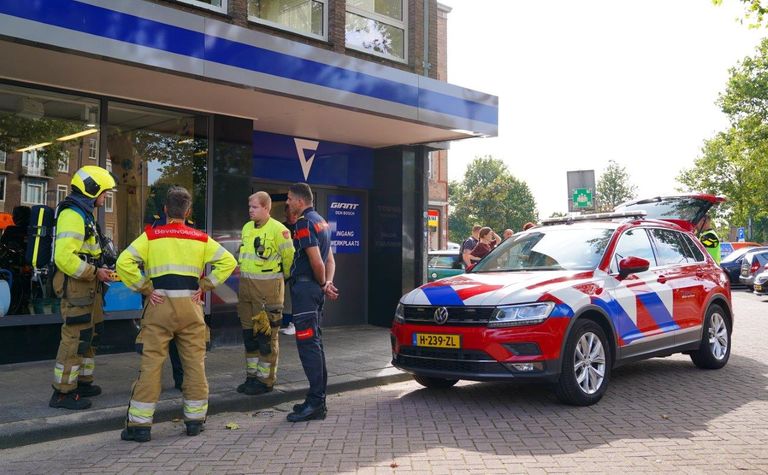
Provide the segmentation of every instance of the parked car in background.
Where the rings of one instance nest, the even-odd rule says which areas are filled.
[[[721,260],[733,252],[737,250],[748,248],[760,247],[761,244],[753,242],[721,242],[720,246],[721,250]]]
[[[768,268],[763,267],[763,269],[756,274],[754,279],[753,288],[753,292],[758,295],[764,295],[768,294]]]
[[[756,274],[762,270],[762,269],[768,261],[768,250],[750,250],[743,257],[739,279],[740,283],[747,286],[751,290],[753,290],[754,279]]]
[[[745,255],[751,251],[756,251],[763,250],[768,251],[768,247],[747,247],[734,250],[721,260],[720,266],[727,274],[732,285],[742,285],[739,278],[741,273],[741,266]]]
[[[447,249],[450,250],[459,250],[461,247],[462,246],[458,243],[452,242],[449,241],[447,244]]]
[[[686,353],[698,368],[721,369],[729,359],[733,320],[729,280],[695,237],[673,222],[642,219],[643,211],[544,220],[544,225],[517,234],[503,242],[465,274],[428,283],[402,296],[396,308],[391,333],[393,366],[412,374],[417,382],[429,388],[449,388],[459,380],[488,381],[542,381],[552,383],[557,397],[565,403],[585,406],[598,402],[606,391],[613,367],[641,359]]]
[[[442,278],[458,275],[464,272],[463,263],[458,250],[441,250],[437,251],[430,251],[428,254],[428,283]]]

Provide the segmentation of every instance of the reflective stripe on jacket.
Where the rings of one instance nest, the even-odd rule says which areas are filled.
[[[290,232],[283,224],[270,217],[264,225],[257,227],[253,221],[246,222],[242,230],[242,244],[239,257],[241,277],[246,278],[259,279],[260,277],[282,273],[286,278],[290,276],[290,271],[294,257],[294,247]]]
[[[179,223],[173,223],[147,229],[120,254],[117,263],[117,272],[126,286],[145,295],[151,293],[155,288],[169,290],[194,290],[198,287],[207,292],[226,280],[235,268],[236,262],[233,256],[217,242],[203,232]],[[200,278],[207,263],[211,263],[214,267],[209,276]],[[143,264],[145,276],[139,270],[139,264]]]
[[[54,261],[58,269],[67,275],[75,278],[89,281],[95,278],[96,266],[85,261],[80,255],[85,255],[90,257],[97,258],[101,255],[101,249],[94,232],[85,240],[86,230],[86,224],[84,219],[75,209],[65,208],[59,213],[56,226],[56,237],[54,249]]]

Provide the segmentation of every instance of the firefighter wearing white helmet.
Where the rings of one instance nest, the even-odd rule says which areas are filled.
[[[75,173],[71,182],[71,192],[59,205],[56,212],[56,230],[54,250],[54,260],[56,269],[53,280],[54,291],[61,300],[61,313],[63,320],[60,343],[55,363],[53,384],[54,392],[49,403],[50,407],[76,410],[90,408],[91,402],[87,398],[101,394],[101,388],[93,383],[94,357],[99,338],[103,332],[102,283],[112,281],[112,271],[104,265],[102,248],[104,240],[94,216],[94,209],[103,205],[106,199],[106,192],[115,188],[116,182],[111,173],[99,166],[84,166]]]

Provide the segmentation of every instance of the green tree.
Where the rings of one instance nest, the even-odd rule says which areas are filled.
[[[741,19],[742,24],[746,20],[751,28],[755,28],[764,26],[764,21],[768,12],[768,8],[761,5],[761,0],[738,0],[744,5],[745,11],[744,19]],[[713,5],[721,5],[724,0],[712,0]]]
[[[746,58],[730,70],[730,75],[725,91],[720,95],[718,103],[731,122],[730,128],[705,141],[701,154],[695,161],[693,167],[683,170],[678,177],[685,191],[699,191],[724,195],[729,200],[717,209],[717,217],[729,227],[746,226],[750,219],[757,224],[752,238],[761,241],[768,239],[765,229],[768,224],[768,38],[759,45],[754,56]]]
[[[633,198],[636,196],[636,186],[630,183],[630,177],[625,167],[618,164],[614,161],[610,160],[608,165],[597,181],[595,196],[597,211],[612,211],[617,205]]]
[[[527,184],[513,176],[503,162],[490,156],[475,158],[469,165],[461,182],[453,182],[449,184],[449,203],[451,210],[449,217],[449,241],[461,242],[469,235],[472,226],[476,224],[490,227],[499,234],[508,227],[519,231],[526,222],[538,220],[535,200]]]

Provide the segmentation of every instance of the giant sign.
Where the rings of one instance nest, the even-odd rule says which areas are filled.
[[[328,203],[328,211],[327,215],[331,233],[331,247],[336,254],[343,253],[360,253],[362,240],[362,206],[359,197],[347,195],[329,195],[327,199]]]

